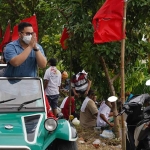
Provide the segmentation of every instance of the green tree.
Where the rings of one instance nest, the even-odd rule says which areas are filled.
[[[120,41],[101,44],[93,44],[93,32],[92,19],[95,14],[105,1],[106,0],[68,0],[50,0],[0,0],[0,22],[4,31],[9,19],[11,20],[11,25],[12,27],[16,24],[21,20],[25,18],[29,17],[35,13],[37,17],[39,30],[39,42],[43,47],[46,55],[48,59],[51,57],[56,57],[60,63],[59,64],[60,68],[66,69],[68,72],[70,69],[70,58],[72,54],[71,64],[72,62],[72,73],[76,73],[80,71],[84,68],[88,72],[90,77],[92,81],[92,88],[94,88],[99,96],[100,99],[105,98],[105,99],[112,95],[112,92],[109,88],[109,82],[111,81],[114,88],[114,93],[120,93],[120,57],[121,45]],[[147,71],[147,66],[150,66],[148,62],[148,54],[150,53],[149,32],[150,31],[149,24],[150,10],[149,8],[150,4],[150,0],[143,0],[139,1],[135,0],[128,0],[127,11],[126,39],[125,58],[125,72],[126,90],[131,90],[136,93],[144,91],[140,90],[137,90],[142,88],[145,81],[149,76],[149,73]],[[70,37],[67,41],[68,43],[68,50],[62,50],[59,40],[60,40],[61,32],[65,26],[68,30]],[[43,77],[44,71],[46,70],[40,70],[40,76]],[[144,34],[146,41],[141,41]],[[141,63],[142,60],[146,60],[146,64]]]

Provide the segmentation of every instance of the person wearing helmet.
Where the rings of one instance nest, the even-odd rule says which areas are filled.
[[[68,96],[69,90],[69,86],[70,80],[68,78],[68,73],[65,71],[61,71],[61,76],[62,80],[61,87],[61,93],[62,91],[64,96],[65,95],[66,97],[66,93]]]
[[[62,71],[61,73],[62,77],[62,81],[65,81],[68,77],[68,73],[66,71]]]

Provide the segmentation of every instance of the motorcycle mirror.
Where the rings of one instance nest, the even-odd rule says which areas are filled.
[[[150,80],[147,80],[146,82],[146,86],[150,86]]]
[[[108,98],[109,103],[110,102],[114,102],[118,100],[118,97],[114,96],[112,96]]]

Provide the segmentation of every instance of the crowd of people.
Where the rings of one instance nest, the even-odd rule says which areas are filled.
[[[67,96],[68,97],[65,97],[60,106],[61,109],[63,114],[64,114],[65,119],[69,120],[69,115],[74,115],[74,117],[77,117],[80,121],[80,125],[84,128],[102,127],[103,128],[112,127],[114,126],[113,119],[112,107],[110,102],[106,100],[106,101],[101,102],[100,106],[98,105],[96,100],[97,98],[95,91],[91,89],[91,83],[92,83],[90,79],[88,79],[88,75],[83,69],[83,71],[78,73],[71,78],[71,97]],[[80,108],[78,112],[77,106],[78,107]],[[79,102],[80,100],[80,104]]]

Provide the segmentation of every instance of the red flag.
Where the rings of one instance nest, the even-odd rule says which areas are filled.
[[[13,27],[12,40],[12,41],[17,40],[19,36],[18,33],[18,25],[16,25]]]
[[[3,46],[4,46],[11,41],[11,31],[10,24],[9,22],[5,32],[2,42],[0,46],[0,52],[2,52],[2,50]]]
[[[0,52],[2,52],[2,43],[0,43]]]
[[[69,37],[69,35],[66,28],[64,28],[60,41],[61,45],[64,50],[68,48],[66,43],[66,39],[70,38]]]
[[[36,15],[34,15],[28,18],[24,18],[26,19],[21,20],[21,22],[30,22],[28,23],[32,24],[33,28],[33,30],[36,34],[36,36],[38,41],[38,26],[37,22]],[[12,37],[12,41],[13,41],[19,38],[18,33],[18,25],[16,25],[15,27],[14,25]]]
[[[38,26],[37,22],[36,15],[34,15],[30,17],[25,19],[21,20],[21,22],[27,22],[31,23],[33,27],[33,31],[36,33],[37,41],[38,39]]]
[[[103,5],[98,11],[95,15],[93,19],[92,23],[94,27],[94,43],[101,43],[115,41],[121,40],[123,39],[125,35],[123,32],[123,16],[124,0],[106,0],[106,1]]]
[[[2,31],[2,27],[0,25],[0,38],[4,37],[3,36]]]

